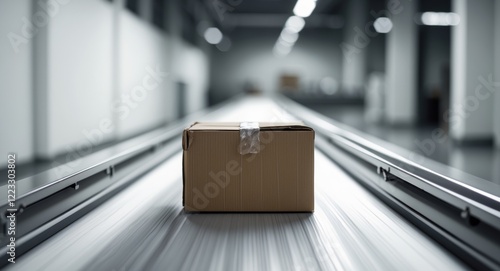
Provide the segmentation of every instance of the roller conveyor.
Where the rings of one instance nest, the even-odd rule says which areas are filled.
[[[133,142],[126,142],[111,155],[102,153],[108,160],[98,156],[83,166],[90,176],[65,176],[37,190],[27,188],[20,200],[26,207],[25,215],[43,209],[52,211],[53,219],[46,221],[39,219],[24,223],[38,227],[25,226],[24,253],[15,265],[9,265],[9,270],[217,270],[456,270],[474,267],[494,268],[496,262],[487,255],[496,251],[498,243],[476,243],[450,237],[460,226],[450,223],[454,229],[445,227],[447,222],[432,219],[431,211],[418,210],[431,204],[410,205],[410,194],[417,201],[420,195],[413,186],[420,185],[414,180],[399,182],[404,177],[397,168],[392,171],[383,164],[373,166],[370,159],[386,163],[389,158],[378,160],[373,156],[369,159],[355,152],[347,152],[351,142],[342,141],[341,133],[330,133],[317,129],[315,160],[315,181],[316,207],[314,213],[222,214],[190,214],[183,211],[181,203],[182,184],[180,131],[185,122],[165,132],[147,135]],[[190,117],[186,122],[194,120],[227,121],[284,121],[301,117],[294,104],[284,99],[277,103],[270,99],[253,97],[234,100],[213,111]],[[491,208],[469,218],[495,221],[494,202],[483,202],[479,196],[472,199],[471,208],[478,208],[489,203]],[[399,189],[368,183],[368,179],[381,179],[377,171],[385,177],[403,188]],[[84,188],[78,193],[63,191],[79,180]],[[418,188],[426,193],[425,199],[429,201],[442,190]],[[71,203],[76,194],[85,192],[85,182],[89,182],[87,195]],[[457,199],[442,197],[451,211]],[[488,224],[481,229],[494,234],[495,226]],[[65,202],[72,208],[55,210]],[[305,116],[312,126],[319,120]],[[471,235],[477,239],[485,238],[472,230]],[[448,210],[442,210],[442,216],[446,217]],[[110,179],[109,184],[96,185]]]

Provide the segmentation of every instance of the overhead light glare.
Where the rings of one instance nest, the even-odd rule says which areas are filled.
[[[210,44],[211,44],[215,45],[220,43],[221,42],[223,38],[223,34],[222,33],[218,28],[214,27],[210,27],[205,30],[204,35],[205,40]]]
[[[375,20],[373,25],[376,32],[381,33],[388,33],[392,30],[393,26],[393,24],[391,20],[389,18],[385,17],[380,17]]]
[[[290,47],[292,47],[296,44],[293,42],[289,42],[285,40],[284,40],[280,37],[277,41],[277,43],[279,43],[283,46]]]
[[[309,17],[312,13],[316,6],[316,0],[298,0],[293,10],[293,11],[296,16],[303,17]]]
[[[450,13],[444,12],[424,12],[421,16],[421,21],[423,25],[436,26],[455,26],[459,24],[460,20],[460,16],[456,13],[448,12]]]
[[[303,28],[305,25],[305,21],[302,17],[296,16],[292,16],[288,18],[285,24],[285,28],[289,29],[289,31],[294,32],[300,32]]]

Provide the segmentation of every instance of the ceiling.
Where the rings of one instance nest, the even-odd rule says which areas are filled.
[[[233,10],[231,10],[231,13],[249,13],[272,14],[292,14],[293,9],[297,1],[298,0],[233,0],[231,1],[227,1],[227,4],[234,3]],[[335,11],[336,7],[342,1],[338,0],[317,0],[317,6],[315,10],[316,13],[331,13]]]

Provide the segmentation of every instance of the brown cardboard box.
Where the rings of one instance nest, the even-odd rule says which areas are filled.
[[[241,143],[240,135],[244,134],[240,128],[240,123],[196,123],[183,131],[183,204],[186,211],[207,212],[312,212],[314,208],[314,130],[300,123],[258,123],[259,128]],[[259,140],[258,145],[250,146],[246,145],[248,139]],[[250,150],[258,153],[240,154]]]

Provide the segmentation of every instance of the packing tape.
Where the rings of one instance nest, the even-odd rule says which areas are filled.
[[[255,154],[260,152],[260,128],[258,122],[240,122],[240,155],[251,154]]]

